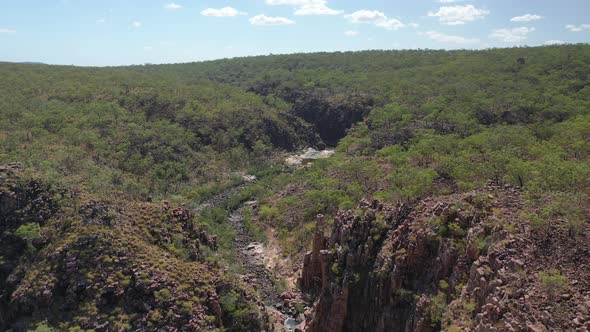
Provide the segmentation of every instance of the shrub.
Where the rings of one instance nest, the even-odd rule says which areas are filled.
[[[405,288],[400,288],[396,290],[396,294],[400,300],[405,301],[409,303],[411,303],[414,299],[415,294],[414,293],[412,290],[404,289]]]
[[[298,302],[296,303],[295,303],[294,307],[297,314],[301,314],[305,312],[305,305],[304,307],[303,303]]]
[[[233,313],[237,308],[238,296],[239,295],[235,292],[234,291],[230,291],[222,293],[219,299],[220,304],[223,311],[229,314]]]
[[[232,290],[233,291],[226,291],[220,295],[219,300],[224,316],[224,324],[228,331],[255,331],[262,330],[261,322],[259,318],[259,313],[255,305],[247,302],[240,302],[239,294]]]
[[[259,215],[263,221],[271,221],[274,219],[278,218],[279,214],[279,211],[277,207],[276,207],[265,205],[260,206]]]
[[[541,280],[541,285],[547,294],[549,298],[554,299],[560,293],[566,289],[567,285],[567,277],[561,274],[560,270],[550,270],[545,272],[541,272],[539,275]]]
[[[441,326],[442,320],[447,308],[447,298],[446,294],[442,292],[438,292],[438,294],[431,299],[430,312],[430,316],[431,326],[435,328]]]
[[[375,242],[379,241],[384,233],[388,228],[388,227],[384,219],[380,216],[378,216],[374,222],[372,227],[370,231],[370,234]]]
[[[40,227],[38,223],[30,223],[22,225],[15,231],[14,235],[20,237],[25,240],[33,240],[39,237],[40,229]]]
[[[56,332],[56,330],[49,326],[45,324],[39,324],[33,332]]]
[[[341,271],[341,270],[338,263],[333,263],[331,266],[331,270],[334,275],[340,275]]]
[[[164,289],[157,291],[154,292],[154,295],[157,300],[162,302],[166,302],[171,300],[172,299],[172,295],[169,289],[165,288]]]
[[[221,208],[215,208],[210,210],[205,210],[201,215],[201,220],[207,224],[215,223],[220,224],[224,223],[227,217],[227,211]]]
[[[526,217],[524,218],[528,219],[531,226],[531,229],[537,234],[542,236],[546,236],[548,233],[550,229],[550,224],[549,220],[545,217],[538,215],[534,213],[532,213],[524,216]]]
[[[465,236],[466,234],[466,232],[458,223],[452,222],[448,224],[448,228],[449,232],[452,237],[461,238]]]
[[[491,242],[490,238],[487,236],[483,237],[481,237],[477,238],[477,247],[479,251],[480,254],[486,254],[490,246]]]
[[[462,331],[464,330],[459,327],[455,325],[451,325],[450,327],[449,325],[448,332],[464,332]]]
[[[253,238],[255,241],[262,242],[266,242],[267,238],[267,237],[263,229],[253,222],[252,217],[253,212],[251,207],[247,207],[249,208],[244,209],[244,225],[246,228],[248,232]]]
[[[36,253],[36,248],[33,246],[32,241],[38,238],[40,233],[40,228],[39,224],[35,223],[29,223],[20,226],[15,232],[14,234],[19,237],[26,241],[27,247],[27,253],[32,254]]]
[[[477,304],[475,302],[471,301],[463,304],[465,309],[470,315],[473,314],[476,308]]]
[[[183,313],[189,315],[191,314],[193,310],[193,306],[192,302],[188,301],[185,301],[181,302],[181,309]]]

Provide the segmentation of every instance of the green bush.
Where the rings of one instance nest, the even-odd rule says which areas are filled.
[[[266,205],[261,205],[258,213],[262,220],[267,221],[272,221],[277,218],[279,217],[279,211],[277,207]]]
[[[200,220],[200,221],[205,223],[207,224],[211,224],[215,223],[217,224],[221,224],[225,222],[227,217],[227,211],[221,208],[212,208],[214,209],[209,209],[205,210],[201,213]]]
[[[225,292],[220,295],[219,300],[222,310],[228,314],[232,314],[237,309],[238,297],[239,299],[238,294],[233,291],[228,291],[230,292]]]
[[[448,224],[448,231],[451,236],[457,238],[463,238],[467,234],[466,230],[462,228],[459,224],[455,222],[452,222]]]
[[[154,292],[154,295],[157,300],[161,302],[165,302],[169,301],[173,298],[172,294],[169,289],[165,288]]]
[[[431,298],[431,304],[429,308],[431,326],[435,328],[440,328],[445,313],[447,309],[447,295],[444,293],[439,291],[436,296]]]
[[[39,237],[40,231],[40,225],[37,223],[29,223],[27,224],[22,225],[15,231],[15,235],[20,237],[25,240],[33,240]]]
[[[562,275],[559,270],[548,270],[550,271],[540,272],[539,274],[541,285],[549,298],[554,299],[562,292],[567,288],[567,284],[568,280],[566,276]]]
[[[529,222],[533,231],[534,232],[539,235],[543,236],[547,236],[551,226],[550,220],[546,217],[539,215],[535,213],[531,213],[529,214],[524,214],[525,219],[528,219]]]
[[[32,331],[35,332],[56,332],[57,330],[45,324],[40,324]]]
[[[248,232],[253,238],[255,241],[262,242],[266,242],[267,238],[266,234],[263,228],[259,227],[253,220],[252,216],[253,214],[253,209],[250,207],[245,208],[243,213],[244,219],[244,225]]]
[[[222,309],[224,317],[224,324],[228,331],[253,331],[260,330],[262,327],[264,322],[259,319],[260,314],[254,304],[241,301],[238,293],[234,291],[226,291],[221,294],[219,298],[220,305]]]
[[[333,263],[330,268],[331,271],[334,275],[339,276],[342,272],[340,267],[338,263]]]

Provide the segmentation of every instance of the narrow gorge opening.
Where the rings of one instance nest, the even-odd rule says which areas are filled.
[[[341,139],[347,135],[347,131],[355,124],[363,120],[377,104],[372,96],[364,93],[327,91],[321,87],[307,87],[289,82],[282,82],[268,78],[249,87],[247,91],[266,97],[275,96],[292,105],[289,114],[296,117],[313,126],[314,133],[325,146],[316,146],[316,148],[335,147]],[[311,145],[318,145],[312,138]]]
[[[293,114],[301,118],[314,126],[316,132],[327,147],[335,147],[341,139],[347,135],[347,131],[355,124],[363,120],[370,112],[374,105],[374,101],[369,97],[365,95],[346,95],[320,96],[312,94],[301,100],[296,100],[292,110]]]

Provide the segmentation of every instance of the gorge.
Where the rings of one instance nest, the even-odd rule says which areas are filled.
[[[191,63],[97,68],[35,64],[0,63],[0,328],[4,331],[351,331],[585,331],[590,329],[589,209],[590,179],[590,48],[586,43],[554,46],[452,51],[420,50],[341,52],[262,56]]]

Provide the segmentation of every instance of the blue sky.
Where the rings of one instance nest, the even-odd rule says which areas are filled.
[[[404,49],[427,48],[442,49],[504,47],[519,45],[535,46],[551,43],[567,43],[590,42],[590,0],[224,0],[17,0],[0,0],[0,61],[36,61],[54,64],[97,66],[196,61],[258,54],[377,49]]]

